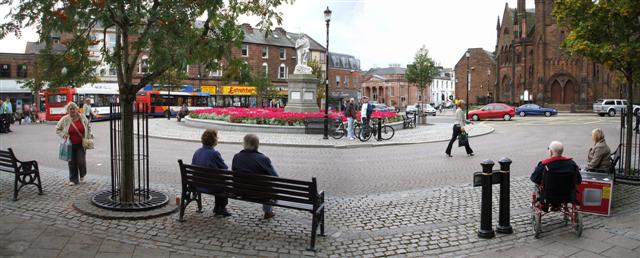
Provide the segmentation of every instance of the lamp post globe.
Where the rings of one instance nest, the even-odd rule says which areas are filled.
[[[328,139],[328,130],[329,120],[328,116],[329,88],[329,35],[329,26],[331,18],[331,11],[327,5],[327,9],[324,11],[324,15],[326,24],[326,51],[325,66],[326,74],[325,79],[325,97],[324,118],[324,122],[323,139]]]

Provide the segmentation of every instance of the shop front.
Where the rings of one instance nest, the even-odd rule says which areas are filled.
[[[257,107],[257,92],[256,87],[252,86],[221,86],[219,95],[215,96],[215,106],[220,107]]]
[[[21,83],[16,80],[0,80],[0,99],[5,100],[9,98],[12,105],[14,111],[17,110],[22,109],[24,105],[33,105],[34,97],[32,93],[29,89],[22,88]]]
[[[330,109],[334,109],[342,111],[343,106],[345,102],[352,98],[357,102],[361,98],[361,94],[360,91],[354,90],[342,90],[340,91],[330,91],[329,94],[329,103]]]
[[[288,96],[288,92],[286,87],[274,87],[268,91],[262,98],[262,107],[266,107],[283,108],[287,105]]]

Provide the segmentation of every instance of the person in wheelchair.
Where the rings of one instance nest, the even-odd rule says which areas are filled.
[[[611,165],[610,157],[611,151],[605,140],[605,136],[601,128],[597,128],[592,131],[592,138],[594,145],[589,150],[587,160],[586,171],[603,172],[608,172]]]
[[[545,196],[543,194],[543,187],[555,188],[562,187],[566,188],[566,182],[555,182],[547,180],[543,182],[546,173],[558,174],[548,178],[556,178],[560,179],[565,178],[573,178],[574,184],[577,185],[581,183],[582,179],[580,174],[578,165],[569,157],[562,156],[563,152],[563,144],[558,141],[552,141],[548,148],[549,156],[550,157],[539,162],[536,167],[530,178],[536,185],[537,195],[543,204],[542,209],[547,212],[549,203],[554,211],[563,203],[558,203],[553,200],[545,200]],[[572,195],[569,189],[562,191],[564,189],[553,189],[555,192],[566,192],[567,195]],[[551,199],[568,199],[572,196],[555,196]]]

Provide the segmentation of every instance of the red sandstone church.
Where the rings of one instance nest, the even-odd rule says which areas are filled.
[[[561,43],[568,34],[568,30],[558,25],[555,18],[552,14],[554,0],[535,0],[535,9],[526,9],[525,0],[518,0],[516,9],[510,8],[506,3],[502,19],[498,18],[497,29],[497,43],[493,58],[494,68],[484,67],[473,67],[471,83],[470,100],[475,103],[478,94],[492,95],[496,101],[518,104],[527,101],[542,104],[549,104],[564,110],[573,109],[589,109],[594,100],[601,98],[618,98],[622,95],[620,84],[615,75],[602,65],[593,62],[586,58],[575,56],[571,56],[560,48]],[[476,90],[477,86],[473,74],[475,70],[482,71],[491,71],[494,87],[481,92]],[[456,95],[460,97],[466,93],[466,83],[465,79],[467,63],[467,59],[463,56],[456,66],[456,75],[463,76],[456,87]],[[474,57],[470,56],[472,67]]]

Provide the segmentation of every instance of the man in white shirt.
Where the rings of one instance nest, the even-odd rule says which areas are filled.
[[[371,118],[371,116],[373,109],[373,105],[368,102],[369,98],[367,96],[363,96],[361,100],[362,105],[361,106],[361,118],[362,126],[363,130],[360,131],[363,133],[366,131],[363,129],[368,128],[364,125],[368,125]]]

